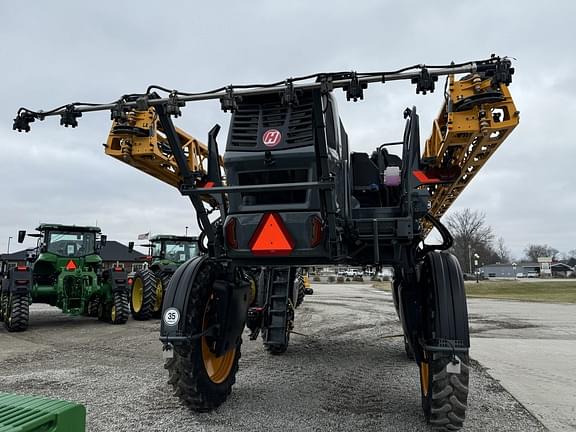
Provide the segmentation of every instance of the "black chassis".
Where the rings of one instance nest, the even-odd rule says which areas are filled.
[[[247,287],[238,276],[237,268],[256,266],[305,266],[323,264],[343,264],[389,266],[394,267],[398,288],[394,292],[396,303],[400,305],[399,316],[409,343],[413,348],[418,362],[424,353],[417,347],[422,346],[421,293],[418,283],[418,270],[426,253],[436,249],[448,249],[452,240],[448,231],[428,214],[429,192],[413,174],[424,166],[420,156],[419,120],[415,108],[404,110],[406,125],[402,141],[382,145],[377,151],[392,145],[402,146],[401,181],[395,193],[397,199],[393,205],[378,207],[361,207],[354,205],[353,182],[349,180],[354,174],[346,133],[340,121],[333,96],[314,89],[311,93],[314,133],[314,145],[272,152],[266,150],[245,152],[228,150],[224,156],[224,165],[229,185],[224,187],[217,162],[219,157],[216,138],[220,126],[214,127],[209,134],[209,156],[207,180],[215,183],[213,188],[199,188],[196,176],[189,172],[171,120],[161,104],[155,108],[171,145],[171,149],[183,175],[181,193],[188,196],[196,210],[200,226],[207,241],[208,256],[194,260],[177,271],[168,289],[163,309],[177,308],[185,318],[188,303],[186,283],[178,283],[181,276],[190,281],[203,260],[212,261],[219,274],[226,312],[220,315],[227,318],[216,335],[222,340],[221,349],[241,334],[248,305],[239,299],[245,297]],[[289,256],[275,257],[254,256],[249,249],[250,239],[266,212],[279,212],[289,232],[294,236],[295,248]],[[281,167],[294,159],[297,163],[311,164],[309,181],[252,185],[238,185],[239,172],[252,162],[261,163],[273,157],[275,167]],[[307,190],[307,203],[272,205],[249,209],[240,198],[242,194],[269,192],[282,193],[303,189]],[[185,319],[174,326],[168,326],[162,321],[161,340],[166,344],[177,344],[197,335],[185,335]],[[442,245],[422,246],[421,223],[426,218],[439,228],[444,240]],[[218,200],[221,219],[211,224],[200,196],[210,194]],[[315,216],[322,221],[323,241],[315,247],[309,247],[310,221]],[[231,248],[226,244],[225,227],[231,218],[236,218],[242,229],[236,231],[238,248]],[[453,333],[435,335],[442,345],[464,347],[469,346],[467,334],[463,340],[453,341]],[[444,315],[446,322],[438,328],[449,328],[455,317]]]

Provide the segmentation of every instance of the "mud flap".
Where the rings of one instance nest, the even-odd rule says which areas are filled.
[[[428,307],[434,311],[431,324],[432,328],[425,329],[424,337],[429,351],[467,351],[470,345],[468,316],[464,283],[462,271],[456,258],[451,254],[444,252],[431,252],[426,255],[420,275],[420,286],[426,290],[425,294],[429,303]]]
[[[207,260],[207,256],[198,256],[191,259],[180,266],[173,275],[167,288],[163,300],[161,321],[160,340],[165,343],[170,343],[177,344],[188,339],[185,334],[185,319],[189,296],[189,290],[195,277],[203,263]]]
[[[186,318],[188,314],[189,297],[191,288],[200,268],[205,265],[214,265],[213,294],[217,310],[217,316],[221,318],[215,328],[207,330],[212,338],[216,339],[216,353],[221,355],[237,344],[243,330],[247,314],[250,286],[248,282],[242,281],[228,281],[222,279],[217,270],[218,264],[204,256],[199,256],[191,259],[178,268],[172,277],[166,291],[163,303],[160,340],[165,344],[174,344],[185,343],[202,335],[191,335],[186,332]]]

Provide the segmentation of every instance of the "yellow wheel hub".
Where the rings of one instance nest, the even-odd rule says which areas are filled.
[[[161,278],[158,278],[157,280],[155,289],[156,293],[156,298],[153,311],[156,312],[160,311],[162,307],[163,296],[164,288]]]
[[[229,376],[234,364],[236,348],[234,348],[218,358],[212,350],[209,341],[206,337],[201,337],[201,346],[203,362],[207,374],[211,381],[217,384],[224,382]],[[211,304],[211,300],[208,301],[205,312],[203,322],[202,331],[205,331],[208,327],[208,322],[207,317]]]
[[[425,397],[428,395],[429,375],[430,371],[429,370],[429,364],[426,362],[421,362],[420,365],[420,372],[421,384],[422,392]]]
[[[138,313],[142,309],[144,294],[144,285],[142,280],[139,276],[133,279],[131,298],[132,308],[134,312]]]
[[[116,309],[115,305],[113,305],[111,311],[111,321],[114,322],[116,321]]]

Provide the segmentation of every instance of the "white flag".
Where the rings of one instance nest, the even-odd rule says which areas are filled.
[[[148,239],[149,235],[149,232],[143,234],[139,234],[138,236],[138,240],[144,240]]]

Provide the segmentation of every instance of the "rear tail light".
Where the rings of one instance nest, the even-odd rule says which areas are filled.
[[[310,246],[313,248],[319,245],[323,239],[324,233],[324,225],[322,219],[317,216],[312,216],[312,222],[311,239]]]
[[[236,232],[237,219],[233,217],[228,220],[226,224],[225,229],[226,243],[230,249],[238,249],[238,244]]]
[[[123,269],[122,267],[114,267],[114,271],[116,272],[120,272],[124,270]]]
[[[26,266],[17,266],[16,269],[18,271],[27,271],[28,269],[28,267]]]

